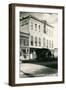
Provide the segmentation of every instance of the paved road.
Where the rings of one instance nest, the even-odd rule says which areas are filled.
[[[37,64],[26,63],[22,63],[21,65],[20,63],[20,75],[21,79],[23,77],[37,77],[42,76],[40,77],[45,76],[56,76],[57,74],[57,69],[55,69],[41,65]]]

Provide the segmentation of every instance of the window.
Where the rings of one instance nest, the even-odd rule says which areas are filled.
[[[27,37],[20,37],[20,44],[21,48],[23,46],[28,46],[29,44],[29,38]]]
[[[44,33],[46,33],[46,22],[45,20],[44,27]]]
[[[29,40],[27,38],[25,41],[25,45],[28,46],[29,44]]]
[[[22,52],[24,54],[21,54],[25,57],[23,58],[26,59],[26,49],[23,49]]]
[[[49,46],[51,49],[51,40],[49,40]]]
[[[31,30],[33,30],[33,22],[31,22]]]
[[[37,37],[35,37],[35,46],[37,46]]]
[[[40,25],[38,26],[39,28],[39,33],[40,31]]]
[[[45,46],[45,38],[43,38],[43,46]]]
[[[35,24],[35,30],[37,30],[37,24]]]
[[[25,45],[25,38],[23,41],[24,47]]]
[[[20,48],[21,46],[21,38],[20,40]]]
[[[47,41],[47,49],[48,47],[48,39]]]
[[[25,42],[24,37],[21,36],[20,39],[20,45],[21,47],[24,46]]]
[[[39,46],[41,46],[41,38],[39,38]]]
[[[52,42],[52,49],[53,47],[53,40]]]
[[[31,36],[31,44],[33,47],[33,36]]]

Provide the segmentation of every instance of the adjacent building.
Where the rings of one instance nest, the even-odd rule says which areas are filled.
[[[31,15],[28,16],[20,18],[20,59],[25,60],[30,60],[35,59],[41,54],[39,53],[43,53],[41,52],[47,49],[51,49],[50,50],[54,49],[54,45],[53,34],[54,27],[49,24],[48,23],[46,20],[41,20]]]

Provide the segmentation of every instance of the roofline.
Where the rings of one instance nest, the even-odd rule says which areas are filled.
[[[54,28],[53,26],[47,23],[47,21],[46,20],[43,20],[43,21],[39,19],[37,17],[34,17],[34,16],[30,15],[23,18],[23,19],[20,19],[21,22],[23,20],[28,18],[32,18],[42,23],[46,23],[46,25],[50,26],[50,27]],[[44,22],[43,22],[44,21]]]
[[[23,20],[27,18],[32,18],[43,23],[41,20],[31,15],[27,16],[20,20]]]

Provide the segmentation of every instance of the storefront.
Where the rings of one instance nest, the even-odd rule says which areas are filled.
[[[20,60],[29,60],[29,48],[21,48],[20,53]]]
[[[29,34],[27,34],[21,33],[20,38],[20,58],[21,62],[23,60],[29,60]]]

